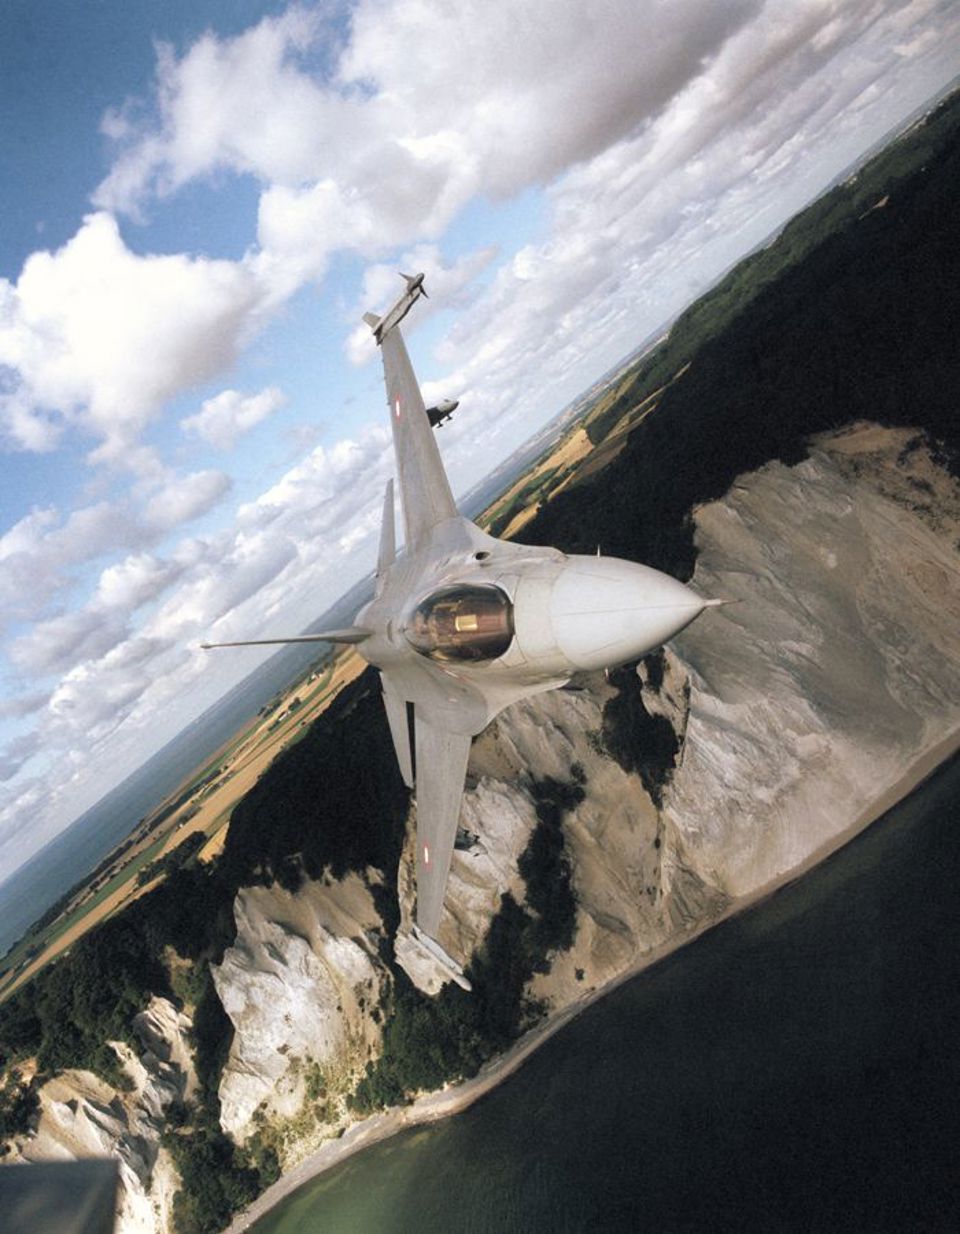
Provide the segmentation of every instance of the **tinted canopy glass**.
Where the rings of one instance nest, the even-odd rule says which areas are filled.
[[[494,659],[504,654],[510,646],[514,632],[511,600],[500,588],[490,585],[461,585],[439,589],[419,603],[404,623],[403,632],[407,640],[421,654],[436,660],[479,662]]]

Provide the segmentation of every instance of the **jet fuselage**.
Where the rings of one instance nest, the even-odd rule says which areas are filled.
[[[444,712],[443,722],[452,732],[479,733],[501,709],[518,699],[565,684],[577,672],[610,667],[640,658],[680,631],[704,609],[704,600],[675,579],[642,565],[614,558],[565,554],[554,548],[521,546],[497,540],[459,516],[437,525],[422,548],[396,558],[380,594],[357,614],[355,624],[372,632],[359,649],[366,661],[405,681],[405,698]]]

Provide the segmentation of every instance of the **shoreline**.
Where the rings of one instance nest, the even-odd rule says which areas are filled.
[[[328,1141],[259,1195],[247,1209],[237,1215],[222,1234],[242,1234],[296,1190],[358,1153],[410,1127],[435,1122],[466,1109],[516,1072],[530,1055],[583,1011],[630,980],[725,921],[757,905],[800,878],[842,848],[904,800],[960,750],[960,728],[923,753],[849,824],[795,867],[740,898],[731,901],[722,913],[650,949],[616,977],[547,1017],[544,1022],[528,1031],[505,1053],[485,1064],[474,1078],[418,1098],[408,1107],[394,1107],[353,1124],[340,1137]]]

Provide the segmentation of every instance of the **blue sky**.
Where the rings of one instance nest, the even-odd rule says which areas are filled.
[[[409,343],[428,396],[463,397],[442,441],[455,490],[464,492],[587,385],[793,213],[869,145],[958,73],[960,17],[949,0],[445,0],[369,0],[322,4],[8,0],[0,13],[0,590],[0,880],[252,668],[263,652],[206,658],[198,641],[298,631],[372,566],[382,490],[393,469],[378,366],[360,314],[393,300],[399,268],[426,269],[431,296],[410,322]]]

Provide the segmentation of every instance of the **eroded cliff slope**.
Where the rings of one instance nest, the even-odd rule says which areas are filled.
[[[188,1037],[191,1022],[166,999],[156,998],[134,1019],[133,1030],[141,1048],[136,1051],[121,1043],[113,1043],[130,1083],[129,1091],[119,1092],[89,1071],[69,1070],[46,1082],[40,1090],[40,1112],[34,1133],[14,1139],[7,1162],[68,1160],[108,1155],[119,1159],[117,1234],[150,1234],[171,1228],[172,1202],[179,1183],[172,1161],[160,1142],[170,1104],[191,1099],[196,1083]]]
[[[792,469],[774,463],[740,480],[727,497],[696,512],[698,560],[693,584],[705,593],[739,600],[689,627],[667,652],[690,689],[682,761],[664,796],[664,818],[677,854],[712,886],[737,898],[789,873],[854,824],[923,754],[956,734],[960,719],[960,499],[956,482],[934,464],[927,447],[908,432],[861,425],[816,441],[807,460]]]

